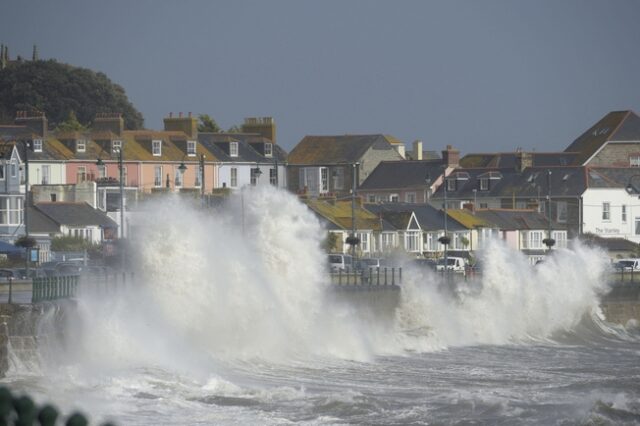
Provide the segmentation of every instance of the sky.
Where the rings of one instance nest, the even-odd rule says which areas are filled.
[[[640,113],[640,24],[640,1],[630,0],[543,0],[535,1],[513,0],[380,1],[370,0],[186,0],[174,1],[152,0],[0,0],[0,42],[9,46],[9,55],[30,58],[35,43],[42,59],[53,59],[102,72],[125,89],[130,101],[144,115],[146,128],[162,129],[162,119],[171,112],[209,113],[224,129],[241,123],[245,117],[272,116],[277,124],[277,143],[289,151],[306,135],[390,134],[405,142],[408,150],[414,140],[423,140],[424,149],[440,151],[450,144],[464,153],[513,151],[519,148],[541,152],[561,151],[609,111],[632,109]]]

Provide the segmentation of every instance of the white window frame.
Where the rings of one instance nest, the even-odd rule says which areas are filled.
[[[359,238],[360,242],[359,247],[361,252],[366,253],[370,252],[369,243],[369,236],[370,234],[366,232],[357,232],[356,235]]]
[[[454,179],[448,178],[450,179],[446,179],[446,188],[447,192],[451,192],[456,190],[456,180]]]
[[[43,148],[43,140],[41,139],[33,139],[33,151],[36,152],[42,152]]]
[[[559,223],[566,223],[568,218],[568,205],[567,201],[557,201],[556,204],[556,221]]]
[[[603,202],[602,205],[602,221],[605,222],[609,222],[611,221],[611,217],[610,212],[611,214],[610,207],[611,207],[610,202]]]
[[[82,139],[78,139],[77,141],[76,139],[76,152],[86,152],[86,140]]]
[[[344,181],[345,171],[343,167],[336,167],[332,169],[332,174],[333,186],[334,190],[343,190],[344,188]]]
[[[635,217],[634,222],[635,222],[634,231],[634,235],[640,235],[640,217]]]
[[[320,177],[319,184],[320,182],[319,189],[319,193],[321,194],[325,194],[329,192],[329,183],[328,168],[326,167],[320,167],[319,170],[319,179]]]
[[[11,177],[15,178],[16,177],[18,176],[18,168],[17,161],[12,159],[10,162],[11,172]]]
[[[238,178],[237,180],[238,173],[238,169],[235,167],[231,167],[230,170],[230,187],[234,188],[238,186]]]
[[[274,167],[269,169],[269,175],[270,173],[269,180],[271,185],[277,185],[277,173],[278,171],[276,167]]]
[[[405,194],[405,202],[410,203],[416,203],[416,193],[414,192],[408,192],[406,193]]]
[[[420,230],[412,230],[410,231],[406,231],[404,237],[405,235],[405,251],[410,252],[420,252]]]
[[[175,188],[182,188],[184,184],[184,175],[182,171],[180,170],[180,166],[178,165],[179,166],[174,166],[174,184]]]
[[[103,178],[107,178],[107,166],[105,164],[97,166],[98,172],[98,178],[103,179]],[[44,174],[43,172],[43,176],[44,178]]]
[[[122,148],[122,140],[112,140],[111,145],[112,150],[111,148],[112,153],[116,153],[120,151]]]
[[[196,155],[196,141],[192,140],[188,140],[187,143],[187,155],[191,157],[197,156]]]
[[[627,223],[628,216],[627,211],[627,205],[624,205],[624,203],[621,207],[621,222],[623,223]]]
[[[487,178],[480,178],[479,181],[479,189],[482,191],[488,191],[489,189],[489,179]]]
[[[399,194],[395,193],[393,193],[389,195],[389,202],[393,202],[398,203],[400,199]]]
[[[230,157],[238,157],[238,142],[230,142],[229,147],[229,153]]]
[[[155,156],[161,156],[162,154],[162,140],[152,140],[152,155]]]
[[[555,240],[557,249],[558,248],[566,248],[567,246],[567,231],[565,230],[558,230],[556,231],[552,231],[552,238]]]
[[[375,203],[376,201],[376,195],[374,194],[367,194],[367,202],[370,203]]]
[[[265,157],[272,157],[273,153],[273,147],[272,143],[265,143],[264,148]]]
[[[155,166],[154,169],[154,187],[158,188],[162,187],[163,173],[163,167],[161,166]]]
[[[630,167],[640,167],[640,156],[630,156],[629,159],[629,163]]]
[[[50,180],[50,166],[46,164],[43,164],[41,168],[41,175],[42,173],[41,180],[41,184],[45,185],[49,184]]]

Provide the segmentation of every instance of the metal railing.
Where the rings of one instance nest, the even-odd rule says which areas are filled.
[[[402,281],[402,268],[390,267],[372,267],[358,271],[344,271],[340,270],[336,273],[331,273],[331,283],[338,286],[349,286],[373,288],[386,288],[397,287]]]
[[[64,276],[38,277],[33,279],[32,290],[32,303],[76,297],[78,289],[79,276],[75,276]]]

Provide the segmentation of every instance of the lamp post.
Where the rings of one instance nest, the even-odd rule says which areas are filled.
[[[351,234],[346,238],[346,243],[351,246],[351,250],[352,260],[356,258],[356,252],[355,248],[360,242],[359,238],[356,235],[356,226],[355,207],[356,185],[357,168],[360,163],[352,163],[352,179],[351,202],[351,211],[352,225]]]
[[[448,235],[447,218],[448,214],[447,213],[447,180],[446,176],[447,175],[443,176],[444,196],[444,235],[437,240],[444,245],[444,271],[445,277],[448,277],[448,244],[450,243],[450,239]]]
[[[552,237],[551,211],[551,177],[552,173],[550,169],[547,172],[547,186],[548,194],[547,192],[548,218],[548,236],[542,241],[546,246],[549,251],[555,245],[555,241]]]
[[[205,202],[205,154],[201,154],[200,157],[200,162],[199,167],[200,165],[201,192],[201,197],[203,205]]]
[[[25,197],[23,205],[23,210],[25,230],[25,243],[30,246],[26,248],[27,252],[26,264],[25,266],[26,272],[26,276],[29,277],[29,272],[31,257],[32,248],[31,241],[29,237],[29,217],[28,213],[29,199],[29,153],[28,153],[30,146],[27,140],[23,141],[24,150],[25,187]]]
[[[125,225],[124,202],[124,176],[123,155],[122,148],[114,148],[114,152],[117,154],[119,173],[119,194],[120,198],[119,202],[120,208],[120,231],[119,235],[120,239],[120,244],[121,268],[124,273],[124,258],[125,260],[124,251]],[[101,158],[97,158],[96,165],[100,167],[105,165]]]

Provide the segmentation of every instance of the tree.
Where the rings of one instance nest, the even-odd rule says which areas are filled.
[[[229,128],[227,132],[230,133],[242,133],[242,129],[241,127],[237,125],[233,125],[233,126]]]
[[[58,124],[57,129],[58,131],[73,132],[86,130],[86,127],[81,124],[78,120],[76,115],[74,111],[70,111],[68,116],[66,120]]]
[[[220,133],[221,129],[218,125],[214,119],[207,114],[200,114],[198,117],[199,121],[198,126],[198,132]]]
[[[51,251],[81,251],[92,248],[93,244],[89,241],[84,239],[84,238],[72,236],[59,236],[61,237],[56,237],[51,240]]]
[[[143,116],[129,101],[123,88],[113,82],[103,73],[56,62],[55,60],[39,60],[35,61],[12,62],[5,68],[0,70],[0,123],[12,123],[18,111],[26,111],[37,110],[45,113],[52,127],[56,127],[67,119],[72,110],[77,116],[78,122],[85,126],[91,123],[97,113],[106,112],[122,112],[126,129],[138,129],[143,127]]]

